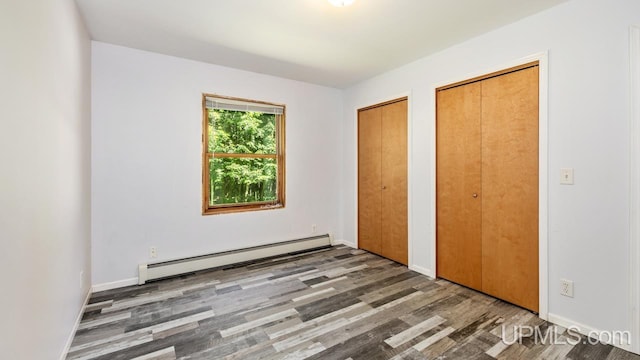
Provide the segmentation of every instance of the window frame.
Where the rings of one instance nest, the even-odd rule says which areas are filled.
[[[285,207],[285,146],[286,142],[285,131],[286,106],[282,104],[235,97],[223,96],[215,94],[203,93],[202,96],[202,215],[210,215],[276,209],[281,209]],[[209,204],[210,191],[209,164],[209,159],[214,157],[215,153],[208,153],[209,136],[208,133],[208,124],[207,97],[212,98],[224,99],[273,106],[282,107],[283,113],[280,115],[276,115],[276,152],[275,156],[268,154],[219,154],[219,157],[226,158],[276,158],[277,170],[276,186],[277,198],[273,201],[212,205]]]

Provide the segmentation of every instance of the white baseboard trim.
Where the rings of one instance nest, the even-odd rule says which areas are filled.
[[[433,279],[435,276],[434,272],[430,269],[426,268],[416,265],[410,265],[408,268],[413,271],[417,272],[421,274],[429,277]]]
[[[357,246],[355,244],[355,243],[341,239],[332,239],[332,245],[344,245],[355,249]]]
[[[134,285],[138,285],[138,278],[137,277],[133,278],[125,279],[112,282],[105,283],[99,284],[94,284],[91,289],[92,293],[114,289]]]
[[[64,348],[59,358],[61,360],[65,360],[74,338],[77,330],[81,321],[92,292],[91,289],[89,289],[83,303],[83,305],[80,310],[77,317],[73,328],[67,340]]]
[[[603,331],[557,315],[550,313],[548,315],[548,321],[565,328],[571,328],[583,335],[599,339],[602,342],[622,349],[627,351],[631,351],[631,332],[624,330],[617,330]]]

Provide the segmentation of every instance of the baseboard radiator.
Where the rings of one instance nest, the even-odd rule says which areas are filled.
[[[187,273],[239,263],[261,259],[285,254],[311,250],[331,246],[331,238],[329,234],[264,245],[247,248],[216,253],[173,260],[154,263],[140,264],[138,268],[139,274],[137,283],[141,285],[150,280],[160,279]]]

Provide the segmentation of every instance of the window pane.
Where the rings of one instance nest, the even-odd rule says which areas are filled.
[[[230,153],[243,154],[276,154],[276,115],[256,112],[232,111],[228,110],[208,109],[208,125],[209,137],[208,152]]]
[[[257,202],[268,201],[275,201],[277,198],[277,163],[276,159],[270,158],[213,158],[209,160],[210,182],[210,193],[209,204],[214,205]]]

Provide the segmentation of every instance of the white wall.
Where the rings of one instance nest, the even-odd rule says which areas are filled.
[[[92,199],[93,285],[114,282],[119,286],[137,277],[137,264],[149,261],[149,246],[157,246],[159,260],[197,255],[298,238],[311,235],[311,224],[317,224],[316,234],[330,233],[340,239],[339,212],[341,168],[341,91],[334,89],[97,42],[93,42],[92,95],[92,140],[93,152]],[[201,146],[202,122],[201,93],[210,93],[286,104],[286,205],[285,209],[205,216],[201,216]]]
[[[2,289],[0,300],[0,345],[3,359],[53,359],[61,356],[69,339],[90,286],[90,40],[73,0],[0,1],[0,207],[0,237],[3,249],[0,253],[0,282]]]
[[[465,75],[481,73],[526,56],[548,50],[549,54],[549,256],[549,313],[601,330],[628,330],[630,316],[628,300],[629,184],[629,25],[640,24],[640,3],[636,0],[574,0],[361,83],[345,91],[344,106],[344,203],[344,240],[355,242],[356,226],[355,210],[356,156],[355,108],[411,90],[412,142],[412,195],[413,217],[409,220],[413,237],[412,264],[433,272],[431,249],[434,241],[431,205],[432,152],[431,133],[433,85],[463,79]],[[575,167],[575,186],[559,186],[559,171],[561,167]],[[559,278],[572,279],[575,283],[575,298],[561,297],[559,293]]]

